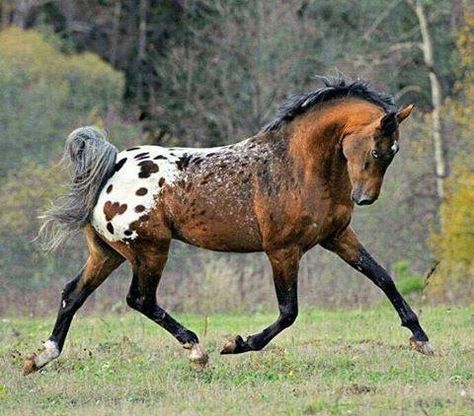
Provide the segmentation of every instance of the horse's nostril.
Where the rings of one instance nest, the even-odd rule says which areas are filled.
[[[355,202],[359,205],[369,205],[373,203],[374,201],[374,199],[373,198],[363,197],[357,201]]]
[[[369,205],[373,203],[377,198],[366,194],[357,189],[352,195],[352,200],[358,205]]]

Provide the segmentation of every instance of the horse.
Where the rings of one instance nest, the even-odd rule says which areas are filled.
[[[226,252],[265,252],[271,265],[279,312],[277,320],[261,331],[245,338],[238,335],[224,344],[221,354],[236,354],[261,350],[279,333],[293,324],[298,314],[297,287],[299,263],[304,253],[318,245],[334,253],[377,285],[388,298],[400,317],[401,325],[411,330],[410,347],[429,356],[433,351],[416,315],[399,292],[387,271],[379,265],[359,241],[350,225],[354,205],[371,205],[379,196],[385,172],[399,149],[399,126],[412,112],[413,104],[399,109],[390,95],[377,91],[363,80],[349,81],[339,77],[323,78],[324,86],[307,94],[292,97],[280,108],[276,118],[251,137],[235,144],[212,148],[169,148],[147,145],[133,147],[120,152],[108,141],[103,131],[93,127],[83,127],[72,132],[66,140],[65,155],[72,171],[69,192],[43,216],[45,220],[40,232],[50,248],[54,248],[72,233],[83,230],[89,253],[85,265],[75,278],[65,285],[53,331],[38,353],[29,354],[24,363],[24,375],[38,370],[60,355],[73,317],[90,294],[125,260],[131,264],[133,275],[126,301],[130,307],[142,313],[174,336],[183,347],[188,350],[191,361],[205,366],[208,356],[196,334],[178,322],[157,303],[156,293],[167,259],[171,240],[176,239],[197,247]]]

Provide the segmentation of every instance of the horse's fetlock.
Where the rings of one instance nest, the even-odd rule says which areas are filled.
[[[181,344],[183,344],[183,347],[187,348],[186,346],[197,344],[199,343],[199,340],[196,334],[189,330],[184,330],[177,333],[176,337]]]
[[[247,346],[249,350],[255,351],[259,351],[263,349],[264,348],[266,344],[263,342],[262,338],[257,335],[252,335],[254,336],[248,336],[246,340],[244,342]]]

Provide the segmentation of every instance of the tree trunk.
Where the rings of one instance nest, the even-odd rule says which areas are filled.
[[[16,0],[14,3],[12,18],[12,23],[16,26],[23,29],[26,25],[26,20],[29,9],[31,7],[28,0]]]
[[[121,6],[121,0],[116,0],[113,11],[113,19],[112,26],[111,43],[110,54],[109,59],[112,66],[116,66],[119,35],[120,21],[122,4]]]
[[[13,11],[11,20],[14,25],[20,28],[24,29],[27,27],[28,21],[33,15],[36,10],[48,2],[50,0],[13,0]]]
[[[3,0],[1,3],[1,15],[2,13],[1,25],[0,29],[3,29],[7,27],[9,23],[12,5],[10,1],[8,0]]]
[[[421,1],[417,0],[414,5],[414,9],[418,19],[422,40],[422,49],[424,58],[424,62],[427,69],[431,88],[431,97],[433,109],[432,114],[432,123],[435,167],[438,199],[442,202],[445,196],[444,181],[447,175],[447,166],[444,142],[442,132],[441,111],[441,107],[443,99],[441,85],[435,69],[434,60],[433,43],[429,29],[425,11]]]
[[[148,0],[140,0],[139,11],[139,26],[138,47],[137,60],[138,64],[137,87],[137,98],[139,106],[143,106],[144,100],[144,77],[143,77],[146,58],[146,52],[147,22]]]

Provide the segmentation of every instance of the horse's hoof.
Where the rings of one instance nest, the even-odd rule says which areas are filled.
[[[30,374],[38,370],[36,363],[37,354],[33,353],[29,353],[31,354],[28,354],[26,359],[23,364],[23,373],[25,376]]]
[[[225,343],[223,348],[220,353],[221,354],[236,354],[245,352],[250,351],[250,348],[246,340],[245,342],[239,334],[238,336],[237,336],[233,339],[229,340]]]
[[[410,339],[410,346],[412,349],[425,355],[430,355],[430,356],[434,355],[434,352],[429,342],[427,341],[421,341],[415,340],[412,336]]]
[[[209,361],[209,357],[207,353],[200,345],[201,344],[193,344],[191,348],[191,351],[189,357],[191,363],[195,364],[201,367],[205,367]]]

